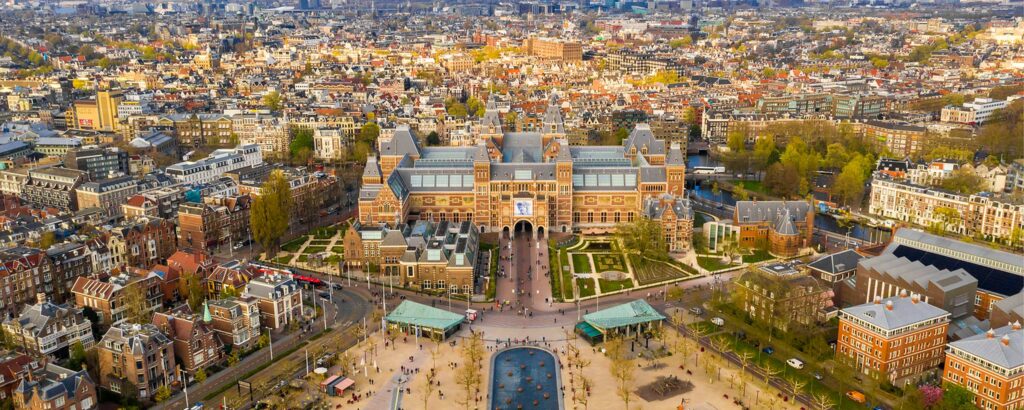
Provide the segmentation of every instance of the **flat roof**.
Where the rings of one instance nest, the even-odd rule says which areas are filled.
[[[399,323],[427,328],[448,330],[460,324],[464,319],[463,315],[432,307],[407,300],[405,300],[396,308],[386,316],[387,322]]]

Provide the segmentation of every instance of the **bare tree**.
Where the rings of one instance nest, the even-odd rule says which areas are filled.
[[[470,337],[464,340],[460,352],[463,359],[463,366],[458,369],[456,375],[456,383],[464,389],[464,399],[458,402],[468,409],[475,404],[477,396],[476,393],[482,381],[481,371],[484,352],[482,338],[479,333],[472,333]]]
[[[824,393],[820,393],[812,395],[812,402],[815,407],[819,410],[827,410],[832,409],[835,405],[832,399],[828,394]]]
[[[606,354],[611,361],[610,371],[616,383],[615,392],[622,400],[627,410],[629,409],[629,404],[632,394],[631,390],[634,383],[635,375],[635,359],[629,357],[629,353],[626,349],[625,341],[618,337],[610,337],[606,334],[605,346]]]
[[[795,375],[791,375],[786,377],[785,378],[786,384],[790,393],[796,401],[796,397],[803,393],[804,389],[808,383]]]
[[[567,347],[568,351],[567,356],[567,361],[569,365],[571,378],[570,382],[573,389],[572,394],[572,399],[574,403],[581,406],[586,410],[588,403],[588,394],[589,390],[592,386],[592,382],[586,375],[584,369],[590,365],[591,361],[582,357],[579,349],[575,344],[571,343]]]

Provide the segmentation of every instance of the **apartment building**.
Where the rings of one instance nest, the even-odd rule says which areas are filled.
[[[113,131],[118,129],[119,124],[118,117],[118,106],[123,100],[123,94],[119,91],[98,91],[94,99],[86,100],[78,100],[74,102],[72,110],[69,110],[69,118],[67,122],[70,128],[93,130]]]
[[[22,197],[24,201],[39,207],[50,207],[65,211],[73,212],[80,210],[77,199],[76,190],[80,185],[88,180],[88,174],[84,172],[65,168],[49,167],[29,170],[27,180],[22,188]]]
[[[149,267],[160,263],[175,252],[177,246],[176,239],[176,226],[173,221],[161,218],[139,217],[132,220],[127,220],[109,230],[107,245],[111,252],[112,264],[117,267]]]
[[[116,148],[91,148],[70,151],[64,157],[64,167],[87,172],[89,176],[90,180],[101,180],[117,176],[130,173],[129,164],[129,156],[126,151]]]
[[[242,298],[251,297],[255,299],[260,311],[262,325],[274,330],[280,329],[294,321],[300,320],[302,313],[302,291],[298,284],[288,275],[274,273],[253,278],[248,284]]]
[[[123,216],[123,210],[122,205],[126,203],[127,199],[137,193],[139,184],[132,176],[125,175],[119,177],[83,183],[76,190],[78,206],[82,209],[95,208],[101,210],[107,222],[115,221]]]
[[[256,344],[262,331],[259,306],[256,297],[233,297],[209,301],[208,308],[212,319],[210,325],[224,345],[232,345],[234,349],[245,351],[253,348]]]
[[[159,386],[172,386],[178,381],[175,373],[176,365],[173,342],[152,324],[121,323],[109,329],[98,344],[100,386],[115,393],[124,393],[132,390],[137,391],[140,398],[146,399],[152,396]]]
[[[930,147],[928,139],[928,131],[926,127],[901,122],[891,121],[871,120],[864,123],[862,130],[866,142],[873,144],[880,150],[886,150],[898,157],[906,157],[915,156],[927,152]]]
[[[349,149],[352,145],[353,134],[341,129],[316,129],[313,134],[314,146],[314,157],[321,160],[335,161],[343,159],[348,153]]]
[[[237,143],[244,145],[254,145],[258,147],[264,156],[279,158],[285,158],[289,151],[289,144],[291,140],[291,133],[286,119],[277,116],[262,114],[241,114],[231,117],[232,131],[238,139]]]
[[[578,42],[559,39],[537,37],[531,36],[526,41],[527,54],[534,56],[559,60],[570,63],[582,61],[582,45]]]
[[[58,305],[48,301],[45,294],[39,293],[37,297],[37,304],[26,306],[18,316],[4,321],[3,328],[13,340],[8,340],[15,345],[19,345],[28,351],[38,355],[58,357],[68,357],[70,348],[75,342],[79,342],[87,349],[94,344],[91,322],[84,317],[82,308],[66,305]]]
[[[183,183],[208,183],[218,178],[226,172],[248,166],[255,166],[264,162],[259,146],[250,144],[251,145],[241,145],[232,149],[219,149],[212,152],[208,157],[194,161],[187,161],[175,164],[166,168],[166,173],[172,177],[175,181]]]
[[[164,128],[173,130],[178,143],[178,148],[182,153],[190,151],[205,145],[222,146],[231,144],[232,130],[232,117],[222,114],[197,113],[199,114],[171,114],[159,116],[154,125]]]
[[[212,296],[220,296],[225,292],[231,292],[237,294],[243,291],[246,284],[255,276],[259,273],[255,267],[245,262],[237,260],[230,260],[219,264],[206,274],[205,279],[208,294]]]
[[[960,386],[973,393],[974,404],[980,409],[995,410],[1010,410],[1024,408],[1024,332],[1019,321],[1008,325],[992,329],[983,334],[949,343],[946,353],[943,382]]]
[[[836,351],[836,359],[848,363],[858,371],[866,375],[884,377],[896,386],[903,386],[933,373],[942,364],[950,320],[949,313],[922,301],[918,295],[911,296],[903,291],[899,296],[885,299],[876,298],[874,302],[842,309],[839,313],[839,330]]]
[[[961,106],[947,106],[942,109],[940,118],[942,122],[949,122],[976,125],[981,124],[989,120],[995,111],[1006,108],[1009,103],[1005,100],[996,100],[989,98],[978,98],[971,102],[965,103]]]

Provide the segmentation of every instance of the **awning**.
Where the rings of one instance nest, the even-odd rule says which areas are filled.
[[[582,332],[587,337],[592,339],[601,336],[602,334],[601,332],[586,322],[581,322],[576,325],[576,329]]]
[[[346,389],[350,387],[355,384],[354,380],[353,380],[349,378],[345,378],[344,380],[335,385],[335,392],[338,393],[342,392]]]

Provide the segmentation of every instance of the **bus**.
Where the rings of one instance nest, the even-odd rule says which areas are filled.
[[[693,168],[693,174],[716,174],[725,173],[726,171],[725,167],[723,166],[712,167],[708,166],[698,166]]]

